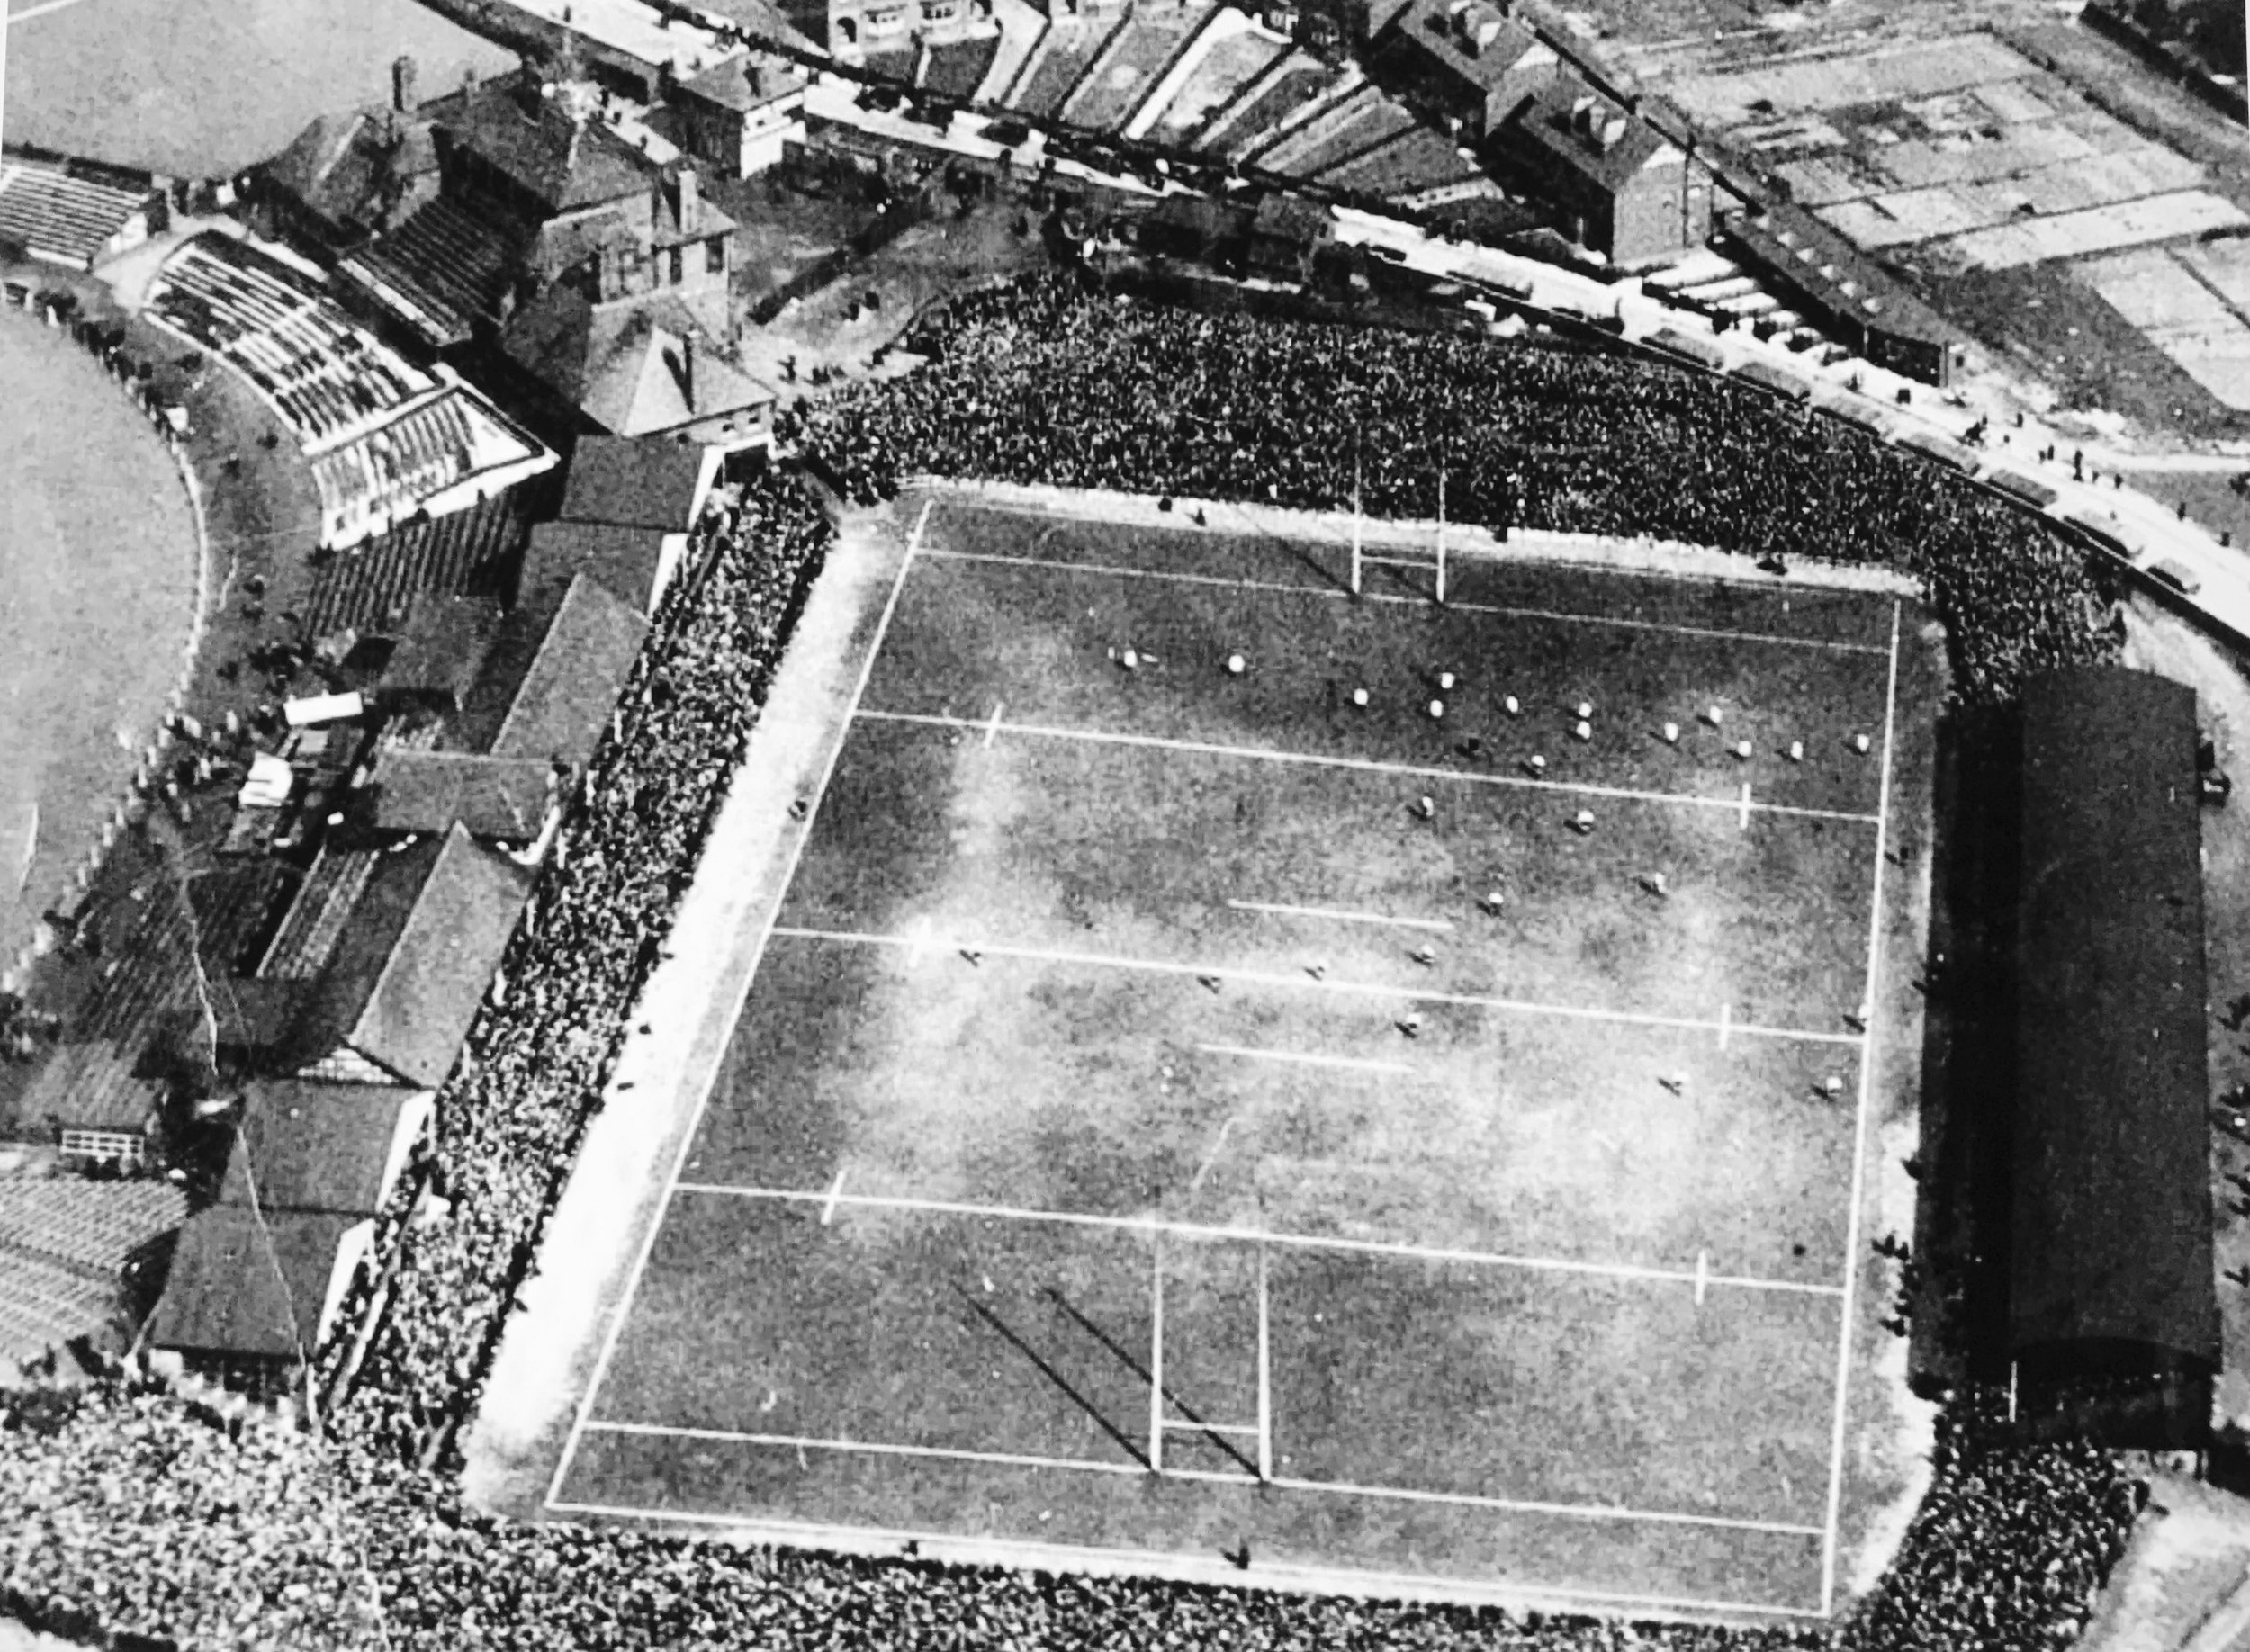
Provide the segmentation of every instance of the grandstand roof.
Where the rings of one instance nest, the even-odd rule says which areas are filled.
[[[613,436],[588,436],[579,442],[572,462],[560,515],[563,520],[673,532],[689,531],[705,496],[706,466],[702,451],[693,446]]]
[[[536,759],[508,759],[457,751],[435,751],[400,748],[384,752],[376,771],[373,789],[376,795],[375,829],[382,831],[444,832],[457,822],[479,838],[527,840],[537,836],[546,813],[553,778],[552,764]]]
[[[220,1203],[191,1217],[182,1228],[166,1287],[148,1326],[148,1341],[156,1348],[210,1355],[291,1360],[315,1346],[342,1235],[356,1218],[335,1214],[276,1211],[259,1215],[238,1206]]]
[[[220,1192],[220,1202],[273,1212],[286,1210],[373,1217],[378,1210],[402,1157],[399,1137],[402,1119],[410,1130],[418,1123],[423,1109],[410,1108],[416,1092],[402,1087],[366,1084],[333,1084],[284,1078],[251,1085]]]
[[[1759,265],[1832,314],[1898,332],[1946,341],[1956,335],[1952,328],[1873,260],[1805,210],[1785,203],[1761,211],[1732,213],[1724,220],[1724,232]]]
[[[555,606],[575,576],[587,574],[636,613],[652,615],[667,570],[666,530],[594,522],[561,521],[534,525],[522,564],[518,590],[518,605],[544,610]]]
[[[459,704],[472,686],[501,613],[496,600],[425,591],[413,594],[394,630],[398,643],[378,682],[378,693],[435,696]]]
[[[2214,1367],[2218,1352],[2210,1201],[2206,999],[2195,694],[2155,676],[2104,666],[2051,672],[2030,685],[2023,700],[2022,876],[2019,930],[2019,1061],[2013,1151],[2012,1343],[2020,1357],[2074,1362],[2126,1352]]]
[[[648,626],[645,621],[594,579],[581,574],[572,581],[490,745],[490,755],[500,758],[564,761],[577,766],[589,760],[608,723]]]
[[[284,1064],[300,1070],[346,1046],[413,1085],[434,1086],[445,1078],[496,968],[527,893],[528,875],[504,857],[479,848],[457,823],[441,838],[426,838],[374,857],[289,1047]]]
[[[88,269],[140,214],[147,213],[160,198],[146,184],[126,184],[111,168],[92,169],[34,160],[19,154],[0,155],[0,239],[14,242],[38,256]]]
[[[682,83],[682,92],[740,112],[748,112],[806,90],[806,77],[788,61],[743,51],[731,57]]]

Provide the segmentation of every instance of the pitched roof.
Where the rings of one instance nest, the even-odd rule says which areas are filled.
[[[705,468],[704,453],[695,446],[610,436],[588,436],[580,440],[572,462],[560,515],[563,520],[684,533],[694,526],[693,513],[699,502]]]
[[[647,623],[592,579],[581,574],[572,581],[490,745],[490,756],[583,763],[590,759],[611,716],[647,629]]]
[[[346,228],[377,203],[386,179],[428,169],[432,164],[424,123],[392,116],[388,110],[377,107],[320,115],[261,170],[266,183],[335,225]]]
[[[422,590],[410,597],[403,620],[392,630],[399,640],[377,685],[378,693],[425,695],[459,702],[475,679],[502,611],[497,600]]]
[[[581,573],[590,577],[635,612],[651,615],[666,573],[666,530],[596,522],[560,521],[535,525],[522,564],[518,588],[518,605],[546,612],[558,604],[572,580]]]
[[[1408,43],[1456,80],[1489,90],[1498,88],[1524,59],[1543,49],[1535,32],[1493,5],[1476,0],[1413,0],[1396,19],[1394,40]]]
[[[786,60],[770,58],[745,51],[722,61],[683,83],[683,92],[742,113],[806,89],[806,78]]]
[[[154,1348],[233,1357],[292,1360],[318,1343],[321,1320],[342,1237],[356,1218],[335,1214],[277,1211],[258,1215],[242,1207],[220,1204],[190,1217],[181,1231],[165,1290],[148,1326],[148,1340]]]
[[[458,822],[448,830],[441,849],[343,1043],[414,1084],[434,1088],[449,1072],[501,958],[528,893],[529,874],[505,858],[479,848]]]
[[[2011,1342],[2018,1352],[2059,1354],[2110,1343],[2158,1351],[2214,1369],[2220,1355],[2210,1208],[2207,983],[2194,690],[2152,675],[2110,666],[2048,672],[2028,685],[2023,696],[2022,864],[2018,929],[2018,1040],[2013,1150]]]
[[[550,211],[557,212],[608,203],[650,187],[651,167],[633,147],[597,120],[575,120],[562,99],[526,94],[521,76],[484,83],[427,106],[442,133],[507,176]]]
[[[401,1117],[416,1096],[403,1087],[361,1084],[330,1084],[285,1078],[251,1085],[220,1193],[220,1203],[256,1208],[268,1215],[284,1210],[373,1217],[380,1208]]]
[[[629,437],[660,434],[698,420],[768,406],[774,396],[724,359],[699,322],[677,300],[667,297],[595,305],[572,287],[558,283],[512,319],[503,334],[503,346],[511,358],[612,436]],[[686,340],[697,340],[691,370]]]
[[[1650,164],[1680,156],[1651,124],[1572,82],[1558,80],[1540,89],[1524,112],[1516,129],[1522,139],[1559,165],[1610,193],[1621,190]],[[1582,108],[1594,130],[1581,130],[1577,116]],[[1616,132],[1614,139],[1605,141],[1602,133]]]
[[[457,822],[476,837],[523,840],[536,837],[546,814],[554,777],[553,766],[544,760],[500,759],[470,753],[393,748],[382,755],[371,789],[376,794],[375,829],[381,831],[444,832]]]

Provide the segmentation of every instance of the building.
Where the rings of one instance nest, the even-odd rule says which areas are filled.
[[[318,255],[335,256],[396,227],[438,193],[438,161],[429,121],[419,115],[418,74],[413,58],[402,56],[392,64],[392,101],[317,118],[284,150],[255,170],[249,195],[258,228]]]
[[[1652,124],[1571,79],[1561,78],[1545,83],[1504,130],[1500,158],[1529,194],[1555,209],[1573,241],[1620,265],[1658,261],[1705,244],[1711,231],[1713,180],[1707,166],[1666,139]]]
[[[300,1010],[270,1060],[274,1072],[328,1082],[434,1088],[449,1073],[528,896],[529,873],[508,858],[480,846],[457,824],[443,835],[380,849],[325,847],[303,882],[258,972],[265,978],[307,982]]]
[[[939,45],[996,31],[992,0],[827,0],[824,15],[806,17],[814,30],[824,30],[827,49],[842,61],[856,61],[872,53],[904,52],[919,44]],[[1114,13],[1125,0],[1051,0],[1039,7],[1055,16],[1076,15],[1080,4]]]
[[[727,360],[713,330],[682,304],[624,300],[600,304],[575,286],[557,285],[514,317],[501,337],[501,348],[518,389],[551,431],[635,439],[652,437],[736,452],[763,447],[770,444],[774,394]]]
[[[1466,145],[1478,146],[1497,133],[1538,90],[1555,79],[1560,58],[1531,29],[1487,0],[1413,0],[1383,24],[1371,58],[1371,68],[1418,113]]]
[[[375,1220],[428,1128],[433,1097],[426,1091],[361,1084],[334,1085],[284,1081],[253,1085],[245,1094],[218,1201],[182,1228],[164,1292],[145,1330],[145,1342],[158,1356],[235,1386],[267,1395],[290,1390],[330,1327],[373,1242]]]
[[[2210,1096],[2196,699],[2192,690],[2154,676],[2107,666],[2049,672],[2023,694],[2022,853],[2017,941],[2017,1079],[2013,1109],[2008,1349],[2027,1387],[2137,1378],[2190,1385],[2216,1372],[2220,1349],[2210,1184]],[[2208,1401],[2187,1398],[2160,1414],[2118,1419],[2107,1432],[2117,1442],[2174,1448],[2196,1442],[2209,1417]]]
[[[1301,283],[1310,282],[1317,259],[1335,241],[1335,216],[1327,206],[1286,193],[1268,193],[1258,202],[1248,228],[1246,258],[1247,273],[1254,277],[1273,282]]]
[[[1863,254],[1803,209],[1781,205],[1723,213],[1716,229],[1717,240],[1814,328],[1875,364],[1936,387],[1949,385],[1960,348],[1955,330]]]
[[[741,52],[670,89],[665,101],[681,148],[720,176],[739,179],[761,172],[780,162],[787,144],[805,141],[804,109],[806,83],[803,74],[785,59],[765,58]]]

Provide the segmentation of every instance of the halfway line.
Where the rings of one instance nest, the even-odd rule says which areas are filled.
[[[1468,993],[1312,977],[1309,975],[1191,963],[1179,963],[956,938],[949,944],[966,947],[983,956],[1090,967],[1231,980],[1260,985],[1346,993],[1615,1024],[1655,1027],[1690,1031],[1712,1031],[1723,1023],[1689,1017],[1647,1014]],[[774,937],[840,945],[914,947],[928,945],[918,938],[776,925]],[[1866,1037],[1858,1034],[1726,1023],[1732,1035],[1860,1046]]]
[[[1244,747],[1157,736],[1018,723],[983,724],[948,715],[861,708],[853,718],[957,729],[987,729],[987,736],[999,732],[1040,739],[1106,744],[1247,760],[1334,768],[1406,778],[1508,787],[1733,812],[1740,809],[1788,816],[1871,823],[1879,818],[1870,813],[1643,790],[1504,774],[1481,774],[1433,767],[1385,763],[1372,759],[1289,751],[1274,748]]]
[[[1207,1053],[1294,1064],[1401,1073],[1409,1073],[1414,1070],[1406,1064],[1375,1060],[1223,1044],[1203,1043],[1195,1047]]]
[[[850,1194],[839,1199],[842,1205],[914,1213],[1040,1223],[1198,1240],[1269,1244],[1303,1251],[1331,1251],[1693,1286],[1698,1275],[1692,1271],[1628,1263],[1605,1263],[1480,1252],[1389,1242],[1282,1234],[1255,1228],[1171,1221],[1148,1217],[1118,1217],[888,1195]],[[828,1198],[825,1193],[740,1185],[680,1181],[674,1190],[682,1194],[817,1205]],[[1818,1297],[1841,1297],[1841,1288],[1834,1285],[1705,1273],[1706,1288],[1729,1288]]]
[[[1449,933],[1455,926],[1449,920],[1394,917],[1380,914],[1330,909],[1228,899],[1225,904],[1232,910],[1264,914],[1307,917],[1338,921],[1398,927]]]

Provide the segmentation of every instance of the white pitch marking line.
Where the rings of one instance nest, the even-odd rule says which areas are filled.
[[[1686,1513],[1636,1510],[1617,1505],[1574,1504],[1333,1483],[1310,1482],[1282,1477],[1270,1482],[1282,1489],[1343,1495],[1520,1513],[1538,1513],[1581,1519],[1671,1524],[1800,1536],[1821,1536],[1822,1529],[1790,1523]]]
[[[1697,1253],[1695,1288],[1695,1301],[1699,1307],[1704,1304],[1708,1280],[1708,1250],[1699,1250]]]
[[[1450,920],[1395,917],[1381,914],[1343,910],[1228,899],[1225,903],[1231,910],[1267,915],[1299,916],[1343,922],[1397,927],[1441,933],[1452,931],[1455,927]]]
[[[1739,820],[1740,830],[1746,831],[1750,829],[1751,814],[1753,810],[1752,789],[1750,782],[1746,780],[1742,784],[1740,794]]]
[[[757,1433],[720,1430],[594,1420],[586,1425],[591,1431],[661,1438],[677,1438],[791,1448],[800,1452],[810,1450],[976,1462],[999,1466],[1025,1467],[1138,1476],[1145,1472],[1138,1465],[914,1445]]]
[[[1831,1465],[1822,1560],[1822,1612],[1826,1616],[1834,1605],[1837,1537],[1849,1412],[1849,1389],[1857,1286],[1859,1270],[1866,1149],[1876,1046],[1871,1019],[1860,1057],[1841,1301]],[[1894,603],[1878,801],[1866,983],[1862,1001],[1875,1010],[1884,915],[1882,898],[1891,783],[1902,607]]]
[[[549,1504],[554,1513],[655,1522],[710,1526],[778,1546],[892,1556],[908,1540],[917,1542],[925,1556],[972,1566],[1115,1572],[1204,1581],[1237,1578],[1231,1568],[1186,1560],[1177,1552],[971,1537],[924,1530],[770,1519],[757,1515],[574,1502]],[[1259,1575],[1268,1580],[1285,1578],[1328,1594],[1384,1593],[1519,1608],[1526,1600],[1581,1607],[1589,1603],[1639,1609],[1814,1619],[1825,1615],[1806,1607],[1531,1585],[1493,1587],[1421,1574],[1260,1561]]]
[[[1360,1071],[1408,1073],[1414,1070],[1407,1064],[1372,1059],[1355,1058],[1203,1042],[1195,1047],[1206,1053],[1293,1064]]]
[[[861,702],[918,552],[934,501],[925,500],[919,513],[855,683],[843,727],[831,747],[807,817],[806,829],[799,831],[791,844],[778,884],[764,914],[757,952],[744,977],[726,1022],[730,1044],[770,946],[782,902],[812,835],[810,829],[841,759],[851,719]],[[545,1496],[550,1505],[557,1500],[628,1316],[660,1231],[666,1219],[716,1087],[717,1069],[715,1065],[683,1134],[656,1210],[652,1216],[580,1401]]]
[[[984,748],[989,750],[1002,728],[1002,714],[1004,703],[996,701],[986,728],[982,743]]]
[[[832,1225],[838,1202],[842,1197],[846,1174],[845,1170],[840,1167],[823,1208],[820,1225],[824,1227]],[[1698,1287],[1698,1301],[1701,1293]]]
[[[1237,1120],[1237,1116],[1229,1115],[1222,1123],[1219,1133],[1208,1155],[1191,1181],[1190,1193],[1199,1192],[1203,1182],[1213,1167]]]
[[[1053,1224],[1188,1239],[1265,1244],[1311,1252],[1331,1251],[1627,1279],[1657,1284],[1694,1284],[1694,1272],[1638,1264],[1593,1262],[1337,1237],[1299,1235],[1246,1227],[1170,1221],[1145,1217],[1115,1217],[892,1195],[843,1194],[840,1204],[896,1211]],[[825,1193],[742,1185],[682,1181],[675,1191],[692,1195],[816,1205]],[[1820,1297],[1840,1297],[1842,1288],[1833,1285],[1714,1274],[1707,1276],[1708,1286]]]
[[[1820,1529],[1788,1523],[1670,1511],[1648,1511],[1611,1504],[1573,1504],[1278,1477],[1269,1483],[1283,1489],[1321,1495],[1364,1497],[1516,1513],[1534,1513],[1600,1521],[1658,1523],[1818,1537]],[[1128,1476],[1146,1473],[1138,1465],[904,1444],[756,1433],[693,1427],[600,1421],[588,1423],[590,1430],[642,1437],[701,1440],[709,1441],[971,1462]],[[1253,1476],[1200,1470],[1175,1470],[1179,1477],[1232,1479],[1254,1484]]]
[[[1706,1032],[1722,1024],[1688,1017],[1656,1015],[1391,985],[1199,964],[1138,959],[1123,956],[981,941],[972,943],[984,956],[1086,967],[1212,978],[1264,986],[1336,992],[1598,1022]],[[786,938],[852,946],[912,947],[908,937],[779,925],[772,934]],[[1742,1023],[1730,1027],[1733,1034],[1786,1040],[1858,1046],[1860,1035]]]
[[[926,552],[928,558],[972,563],[1043,568],[1061,571],[1307,597],[1328,600],[1352,600],[1350,593],[1322,585],[1235,579],[1047,558],[944,549]],[[1447,606],[1459,611],[1509,617],[1533,619],[1838,652],[1879,655],[1885,651],[1878,645],[1752,632],[1742,632],[1504,605],[1453,602]],[[1426,607],[1426,598],[1369,591],[1358,600]],[[1410,565],[1429,567],[1435,564],[1423,560]],[[1374,561],[1379,558],[1363,553],[1363,561]]]
[[[1719,1048],[1724,1051],[1728,1047],[1731,1029],[1731,1004],[1723,1002],[1719,1010],[1716,1024]]]
[[[12,27],[20,22],[57,12],[82,3],[82,0],[47,0],[46,4],[32,6],[7,14],[4,21],[7,26]]]
[[[1256,1434],[1259,1432],[1257,1424],[1228,1424],[1211,1423],[1199,1423],[1184,1418],[1160,1418],[1159,1426],[1168,1430],[1192,1433],[1197,1432],[1236,1434]]]
[[[1519,789],[1697,808],[1735,810],[1737,800],[1532,777],[1525,775],[1467,772],[1462,770],[1193,741],[1108,731],[1016,723],[1005,726],[1010,735],[1168,751],[1232,759],[1338,769],[1402,778]],[[1873,814],[1768,803],[1751,803],[1747,806],[1759,813],[1795,817],[1873,823]],[[851,718],[958,729],[976,726],[951,715],[858,709]]]

